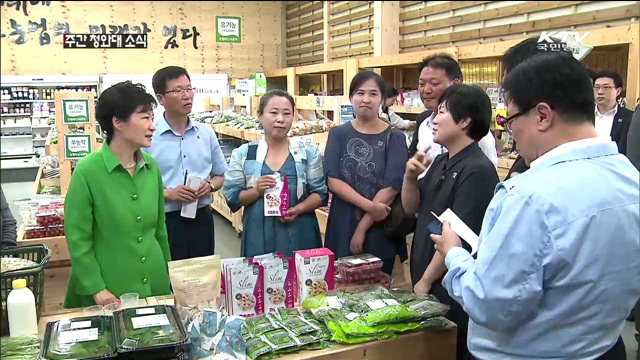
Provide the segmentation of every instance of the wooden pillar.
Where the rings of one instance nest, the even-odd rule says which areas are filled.
[[[287,73],[287,90],[290,94],[295,96],[299,95],[299,79],[295,71],[295,67],[290,67],[286,69]]]
[[[358,63],[358,58],[352,58],[344,60],[343,70],[344,68],[343,79],[344,79],[343,86],[345,90],[345,95],[347,95],[348,89],[352,80],[355,76],[359,70]]]
[[[329,23],[330,15],[330,1],[324,1],[323,4],[323,60],[324,64],[329,62],[330,48],[330,27]]]
[[[627,108],[634,109],[636,104],[636,100],[640,97],[640,71],[639,73],[640,65],[640,24],[636,22],[630,25],[630,36],[628,58],[628,66],[626,86],[626,90]]]
[[[373,3],[374,9],[374,20],[373,37],[374,56],[393,55],[399,53],[399,42],[400,38],[399,29],[399,18],[400,10],[399,1],[376,1]]]
[[[281,52],[279,60],[281,65],[280,68],[284,68],[288,66],[287,61],[287,34],[286,36],[287,30],[286,26],[287,20],[287,11],[286,9],[287,5],[287,1],[280,1],[281,11]]]

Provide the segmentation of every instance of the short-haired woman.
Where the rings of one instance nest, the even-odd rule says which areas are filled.
[[[98,100],[96,107],[96,117],[102,129],[106,134],[106,141],[101,150],[90,154],[78,162],[73,173],[65,201],[65,231],[72,264],[72,269],[64,306],[68,308],[82,307],[95,304],[104,305],[118,301],[119,296],[124,293],[135,292],[142,298],[170,294],[167,263],[171,260],[166,232],[162,179],[154,158],[139,150],[150,145],[155,128],[152,111],[157,102],[141,85],[125,81],[117,84],[105,90]]]
[[[352,80],[349,91],[349,97],[355,111],[355,119],[332,129],[329,134],[326,146],[324,163],[329,189],[333,194],[330,212],[325,235],[326,246],[332,250],[338,258],[352,254],[369,253],[383,259],[383,272],[391,274],[396,255],[406,256],[406,244],[404,239],[393,239],[386,237],[380,222],[390,214],[390,204],[401,189],[408,153],[404,134],[389,125],[378,117],[379,108],[384,100],[385,82],[379,75],[372,71],[360,71]]]
[[[402,191],[402,203],[407,214],[417,214],[417,223],[412,245],[410,267],[412,283],[417,294],[432,293],[441,301],[452,306],[447,316],[459,326],[457,345],[457,359],[467,359],[467,337],[468,317],[460,305],[453,300],[441,284],[441,280],[446,272],[444,258],[436,251],[430,235],[438,230],[439,222],[432,214],[440,215],[449,208],[478,235],[485,212],[493,196],[493,191],[499,181],[496,170],[492,163],[477,144],[488,133],[492,114],[490,99],[480,87],[468,85],[452,85],[445,90],[440,101],[434,121],[434,142],[445,147],[449,151],[436,157],[430,167],[424,161],[426,153],[418,152],[408,161]],[[425,176],[418,181],[418,176],[424,172],[428,168]],[[464,247],[470,251],[470,246],[465,243]]]
[[[295,105],[293,97],[283,90],[273,90],[266,93],[261,99],[258,111],[258,117],[264,129],[264,140],[248,143],[233,151],[228,169],[225,175],[223,193],[231,210],[235,212],[244,206],[241,256],[249,257],[272,252],[281,252],[287,256],[292,256],[293,251],[321,247],[322,243],[315,210],[323,204],[327,196],[327,189],[323,174],[321,154],[316,147],[287,137],[294,118]],[[277,183],[271,175],[277,172],[287,178],[289,197],[289,207],[287,215],[283,217],[264,216],[264,191],[272,187]]]

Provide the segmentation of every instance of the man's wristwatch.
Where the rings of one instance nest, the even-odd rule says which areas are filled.
[[[215,192],[216,190],[215,185],[209,180],[207,180],[207,182],[210,186],[211,188],[211,192]]]

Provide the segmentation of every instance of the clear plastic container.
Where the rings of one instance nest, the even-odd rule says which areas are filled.
[[[337,264],[340,277],[342,282],[351,283],[355,283],[376,277],[379,273],[383,265],[382,259],[369,254],[361,254],[363,255],[352,256],[341,258]]]
[[[41,352],[41,359],[46,360],[73,359],[116,359],[117,357],[113,327],[110,317],[102,316],[90,316],[85,317],[66,319],[48,323],[46,329]]]
[[[113,313],[116,343],[120,359],[170,359],[179,358],[186,355],[190,341],[183,324],[175,307],[164,305],[122,309]]]

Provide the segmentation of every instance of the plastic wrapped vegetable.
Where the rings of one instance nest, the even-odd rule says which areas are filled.
[[[262,334],[276,329],[279,327],[273,318],[273,315],[269,314],[265,314],[261,315],[246,319],[245,324],[248,329],[253,336],[258,336]]]
[[[34,337],[2,337],[0,341],[0,358],[4,360],[34,360],[38,359],[40,352],[40,342],[38,338]]]
[[[138,308],[130,308],[114,313],[115,323],[117,328],[116,337],[117,346],[122,349],[127,350],[132,350],[159,347],[166,345],[180,345],[186,343],[188,340],[184,326],[180,321],[175,308],[163,305]]]
[[[47,360],[77,359],[105,357],[106,358],[115,357],[116,349],[114,342],[111,318],[106,316],[94,316],[92,317],[86,317],[60,320],[47,325],[43,346],[42,359]]]

